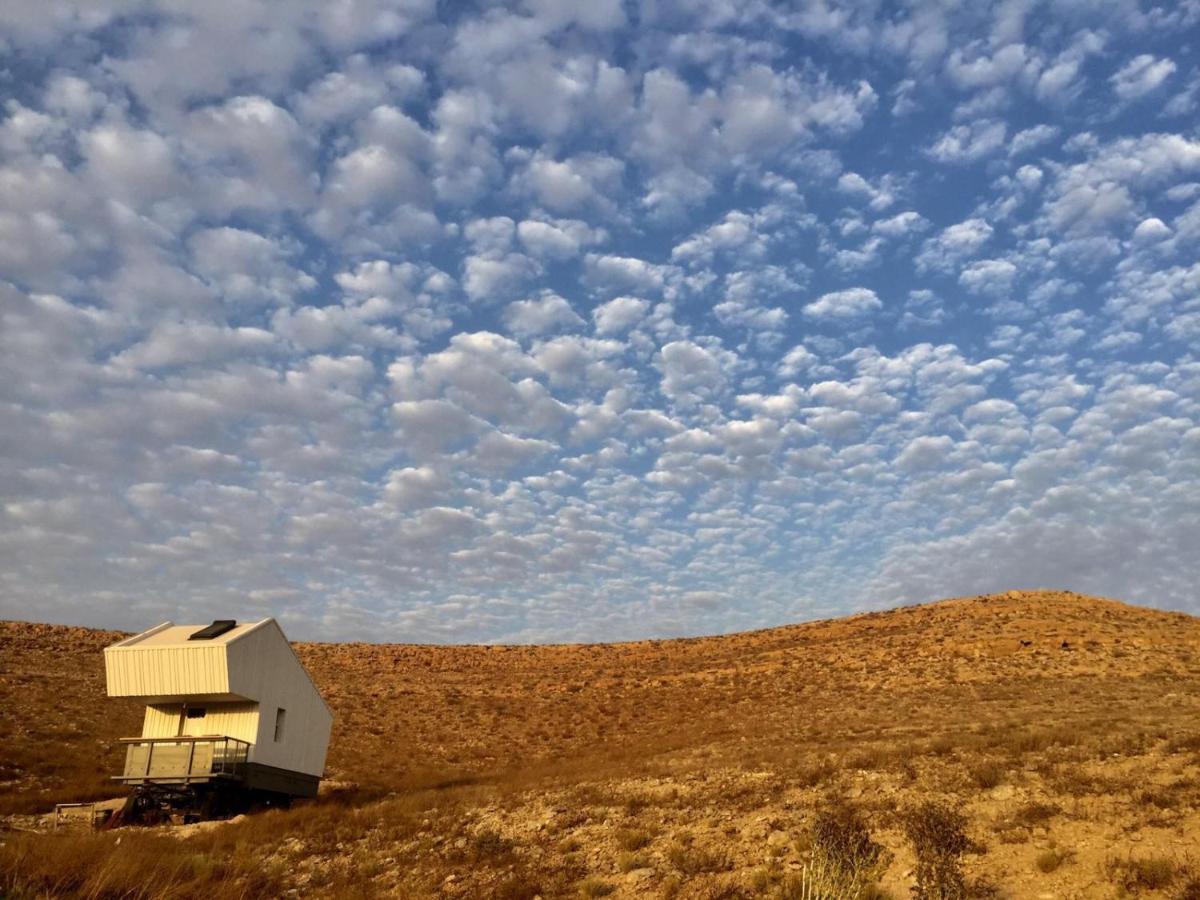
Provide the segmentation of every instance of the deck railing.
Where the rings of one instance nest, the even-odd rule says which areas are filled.
[[[226,736],[180,736],[167,738],[123,738],[120,742],[128,745],[123,775],[115,776],[120,782],[150,782],[185,784],[217,778],[237,778],[243,775],[251,746],[249,742]]]

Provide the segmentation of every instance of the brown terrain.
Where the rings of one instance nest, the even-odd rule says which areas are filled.
[[[175,897],[807,897],[1200,898],[1200,619],[1070,593],[1043,591],[977,597],[730,636],[606,645],[445,647],[365,644],[299,644],[296,649],[336,713],[325,791],[318,800],[215,824],[51,832],[44,817],[55,802],[116,796],[106,777],[120,767],[118,738],[140,732],[140,709],[104,696],[102,649],[120,634],[15,621],[0,625],[0,896]]]

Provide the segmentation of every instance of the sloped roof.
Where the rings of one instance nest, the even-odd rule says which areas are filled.
[[[213,638],[200,641],[189,641],[190,636],[200,630],[207,627],[209,623],[193,625],[176,625],[166,622],[139,634],[112,645],[107,649],[158,647],[175,647],[179,648],[228,644],[253,631],[271,621],[269,618],[261,621],[241,624]]]

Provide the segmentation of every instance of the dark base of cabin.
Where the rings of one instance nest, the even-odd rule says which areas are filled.
[[[310,798],[317,796],[320,778],[314,776],[257,763],[247,763],[244,767],[243,782],[248,789],[284,794],[294,797]]]
[[[107,822],[105,827],[133,824],[151,825],[169,822],[183,823],[223,818],[238,814],[271,808],[287,808],[295,798],[316,796],[319,779],[262,765],[250,766],[243,777],[215,779],[184,784],[157,780],[145,780],[132,784],[133,790],[122,809]]]

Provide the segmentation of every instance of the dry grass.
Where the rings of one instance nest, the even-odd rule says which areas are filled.
[[[993,885],[1005,896],[1037,896],[1050,884],[1090,896],[1113,890],[1181,893],[1194,877],[1174,840],[1200,828],[1200,621],[1063,593],[977,598],[721,638],[592,646],[518,647],[424,647],[381,645],[298,645],[297,650],[336,712],[329,775],[355,788],[181,838],[165,831],[88,835],[18,834],[56,801],[114,795],[105,777],[118,766],[115,738],[138,731],[137,707],[104,699],[101,650],[116,634],[0,622],[0,865],[0,895],[205,897],[295,895],[339,898],[380,896],[506,897],[653,896],[794,896],[803,866],[838,869],[836,846],[852,847],[850,871],[867,871],[871,845],[882,848],[868,890],[909,897],[922,853],[948,872],[949,891]],[[946,831],[931,853],[911,814],[929,801],[964,812],[963,835],[993,834],[986,854],[954,852]],[[830,838],[848,799],[858,828]],[[1135,835],[1138,855],[1129,857],[1125,837]]]
[[[98,899],[152,900],[206,896],[218,900],[271,895],[281,890],[281,868],[245,849],[219,856],[167,837],[145,834],[68,833],[48,835],[23,834],[6,837],[0,858],[0,896],[18,898],[49,895],[85,897]]]

